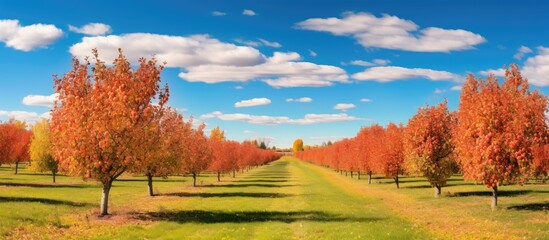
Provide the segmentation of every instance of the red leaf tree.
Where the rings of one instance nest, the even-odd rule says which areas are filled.
[[[32,136],[32,132],[26,128],[26,123],[24,122],[13,120],[8,120],[10,121],[0,124],[0,163],[15,163],[15,174],[19,173],[18,172],[18,167],[19,163],[25,161],[29,161],[30,158],[29,153],[29,149],[30,143]]]
[[[180,158],[180,167],[181,173],[186,174],[191,174],[193,178],[193,187],[196,187],[196,179],[197,175],[207,169],[212,159],[212,152],[209,144],[208,139],[204,134],[205,124],[201,124],[196,130],[192,128],[193,121],[192,119],[185,123],[183,128],[184,136],[182,143],[184,154],[182,158]]]
[[[73,63],[73,68],[61,78],[54,77],[55,91],[59,94],[59,100],[52,110],[52,129],[53,155],[59,162],[59,166],[67,173],[97,180],[101,182],[103,188],[100,209],[100,216],[108,215],[108,204],[109,194],[113,181],[127,170],[142,160],[139,150],[146,141],[147,134],[143,134],[144,129],[152,127],[155,116],[155,108],[151,101],[157,97],[159,101],[158,105],[163,106],[169,98],[159,86],[162,67],[157,65],[155,60],[140,59],[137,69],[133,70],[128,60],[120,53],[113,63],[112,67],[99,60],[98,53],[94,49],[95,63],[90,72],[90,64],[88,60],[82,63],[74,58]]]
[[[506,71],[503,84],[500,86],[497,79],[492,75],[485,79],[477,79],[470,73],[463,87],[459,109],[459,122],[457,144],[459,158],[465,178],[481,182],[493,190],[492,208],[497,207],[497,196],[498,186],[502,184],[521,183],[527,180],[532,170],[534,155],[534,147],[547,143],[547,127],[544,114],[547,109],[547,98],[537,91],[531,92],[526,79],[522,78],[517,65],[511,65]]]
[[[453,154],[454,146],[452,142],[452,134],[455,123],[455,116],[448,111],[446,101],[436,106],[421,108],[418,111],[409,121],[405,130],[404,144],[405,146],[405,160],[411,172],[417,172],[426,177],[435,190],[435,196],[439,197],[441,193],[441,187],[445,185],[448,178],[452,175],[454,166]]]
[[[383,153],[381,158],[378,164],[378,172],[384,174],[385,176],[393,178],[395,181],[396,187],[399,188],[399,180],[398,175],[403,173],[404,152],[403,137],[403,131],[404,127],[401,125],[397,125],[393,123],[389,123],[385,131],[384,138],[384,143],[381,147]]]

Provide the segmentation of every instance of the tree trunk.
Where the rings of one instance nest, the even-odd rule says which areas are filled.
[[[107,181],[109,182],[103,183],[102,196],[100,206],[100,216],[104,216],[108,215],[108,205],[109,193],[112,185],[112,181]]]
[[[495,186],[491,189],[493,189],[492,194],[492,201],[491,206],[492,210],[495,210],[497,208],[498,194],[498,188],[499,187]]]
[[[437,198],[440,197],[441,193],[441,186],[440,186],[437,184],[435,184],[435,188],[434,189],[435,193],[435,197]]]
[[[235,174],[236,172],[234,168],[232,172],[232,177],[235,178]]]
[[[350,175],[352,179],[353,177],[353,171],[350,171]]]
[[[193,187],[196,187],[196,173],[192,173],[193,179]]]
[[[359,170],[357,173],[357,177],[359,181],[360,179],[360,177],[361,175]]]
[[[368,184],[371,184],[371,179],[372,171],[369,171],[368,174]]]
[[[16,161],[15,168],[15,175],[19,174],[18,173],[18,167],[19,161]]]
[[[348,176],[348,171],[345,171],[345,176]]]
[[[398,188],[399,190],[399,179],[397,174],[394,178],[397,190]]]
[[[152,176],[153,177],[151,173],[149,172],[147,175],[148,184],[148,188],[149,196],[154,196],[153,187],[153,180]]]
[[[52,172],[53,179],[53,183],[56,183],[56,172],[54,169]]]
[[[217,175],[217,179],[219,183],[220,181],[220,173],[218,170]]]

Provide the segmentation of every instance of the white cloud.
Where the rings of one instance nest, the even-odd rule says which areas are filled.
[[[4,42],[9,47],[23,51],[29,51],[38,48],[44,48],[53,43],[63,36],[63,31],[51,24],[34,24],[26,26],[21,26],[18,20],[0,20],[0,42]]]
[[[263,44],[266,46],[277,48],[283,47],[282,46],[281,44],[277,42],[273,42],[265,40],[266,39],[259,38],[258,40]]]
[[[367,67],[373,66],[377,65],[371,62],[360,60],[354,60],[350,62],[351,65],[362,66]]]
[[[327,65],[320,65],[308,62],[299,62],[301,56],[294,52],[285,53],[279,52],[275,52],[272,57],[267,58],[266,62],[252,66],[234,66],[212,65],[214,64],[188,67],[186,72],[178,74],[180,77],[191,82],[199,82],[214,83],[231,81],[240,82],[244,82],[256,79],[261,79],[269,85],[273,87],[312,87],[331,86],[335,82],[348,82],[348,77],[345,71],[338,67]]]
[[[254,99],[244,100],[240,101],[235,103],[234,106],[238,108],[243,107],[249,107],[258,106],[267,105],[271,103],[271,100],[267,98],[252,98]]]
[[[290,98],[286,99],[286,102],[296,102],[305,103],[312,102],[313,100],[312,98],[308,97],[303,97],[299,98],[294,98],[296,99]]]
[[[246,134],[253,134],[256,132],[248,130],[244,130],[243,133]]]
[[[29,106],[36,106],[53,107],[54,103],[58,100],[58,95],[59,94],[55,93],[48,96],[40,95],[29,95],[24,97],[22,101],[23,104]]]
[[[391,63],[391,61],[386,59],[374,59],[373,62],[378,65],[386,65]]]
[[[313,57],[316,57],[318,54],[315,52],[309,49],[308,52],[309,50],[309,55]]]
[[[234,40],[236,41],[235,42],[249,46],[255,47],[266,46],[275,48],[279,48],[283,46],[281,44],[277,42],[273,42],[260,38],[258,38],[258,41],[246,40],[239,38]]]
[[[217,11],[213,11],[212,14],[214,16],[224,16],[227,14],[225,12]]]
[[[356,105],[349,103],[338,103],[340,104],[336,104],[333,108],[333,109],[338,110],[347,111],[345,110],[351,109],[356,107]]]
[[[436,88],[434,92],[434,94],[441,94],[447,91],[448,90],[444,90],[437,88]]]
[[[80,27],[76,27],[72,25],[69,25],[69,30],[73,32],[89,35],[94,36],[109,34],[112,32],[111,26],[106,24],[100,23],[90,23]]]
[[[16,119],[14,120],[24,121],[28,123],[33,123],[38,121],[42,119],[42,118],[49,119],[51,116],[49,111],[42,114],[39,114],[35,112],[19,111],[8,111],[0,110],[0,117],[6,117],[10,119]]]
[[[234,89],[238,90],[242,90],[243,88],[243,86],[235,86]]]
[[[368,98],[362,98],[361,97],[360,102],[372,102],[374,101]]]
[[[221,120],[228,121],[240,121],[250,123],[250,124],[267,125],[293,124],[304,125],[323,123],[340,122],[345,121],[366,120],[348,115],[344,113],[338,114],[306,114],[303,118],[297,119],[292,119],[288,117],[284,116],[251,115],[249,114],[236,113],[234,114],[223,114],[219,112],[215,112],[208,114],[204,114],[211,118],[217,118]]]
[[[215,118],[215,117],[223,114],[219,111],[214,111],[214,112],[201,115],[200,118],[200,119],[204,120],[207,119]]]
[[[335,35],[346,36],[351,36],[357,40],[361,45],[367,48],[380,48],[402,50],[418,52],[446,52],[472,49],[476,45],[487,41],[480,35],[469,31],[458,29],[445,29],[432,27],[421,29],[414,22],[389,15],[383,15],[379,18],[369,13],[360,12],[360,13],[347,12],[343,14],[343,18],[313,18],[297,23],[296,26],[301,29],[317,31],[329,32]]]
[[[541,47],[537,47],[538,53],[536,56],[530,57],[526,60],[524,64],[521,72],[529,81],[529,83],[538,86],[549,86],[549,48]]]
[[[247,9],[243,10],[242,14],[245,15],[249,16],[253,16],[258,15],[252,10]]]
[[[265,62],[266,58],[255,48],[244,46],[239,46],[232,44],[222,42],[207,35],[192,35],[187,37],[163,35],[144,33],[134,33],[130,34],[102,36],[84,37],[82,41],[70,47],[71,54],[81,60],[92,54],[92,49],[97,48],[101,59],[110,64],[118,55],[118,49],[122,47],[124,55],[134,63],[141,57],[156,57],[159,62],[166,62],[168,67],[176,67],[183,68],[193,66],[208,64],[213,64],[233,66],[246,66],[259,64]]]
[[[360,60],[354,60],[350,62],[349,63],[349,64],[359,66],[369,67],[378,65],[381,66],[391,63],[391,61],[390,60],[382,59],[373,59],[372,62]]]
[[[407,68],[391,66],[385,67],[373,67],[366,70],[352,75],[354,79],[366,81],[389,82],[399,80],[420,79],[426,79],[436,81],[460,81],[462,80],[460,76],[446,71],[439,71],[430,69],[416,68]]]
[[[498,77],[502,77],[506,75],[505,74],[506,69],[502,68],[498,68],[500,69],[489,69],[481,71],[479,71],[479,74],[485,76],[489,76],[487,75],[493,74]]]
[[[462,90],[462,86],[461,85],[459,86],[454,86],[450,88],[450,90],[455,91],[461,91]]]
[[[534,52],[531,49],[525,46],[521,46],[517,51],[517,52],[513,57],[518,60],[521,60],[526,54]]]

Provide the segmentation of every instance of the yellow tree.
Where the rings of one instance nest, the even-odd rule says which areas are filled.
[[[292,152],[299,152],[304,151],[303,142],[303,140],[301,139],[296,139],[293,144],[292,150],[294,151]]]
[[[35,123],[32,127],[33,136],[31,140],[30,147],[30,158],[32,162],[31,169],[34,171],[40,172],[51,171],[52,173],[54,184],[56,181],[56,174],[58,170],[57,163],[53,158],[51,150],[52,146],[51,141],[51,132],[49,124],[47,120],[43,119],[39,122]]]
[[[221,140],[221,141],[225,140],[225,135],[224,131],[221,130],[219,126],[217,126],[217,127],[211,130],[210,133],[210,138],[213,139]]]

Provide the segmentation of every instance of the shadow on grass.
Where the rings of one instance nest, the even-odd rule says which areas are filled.
[[[416,189],[432,188],[432,186],[428,185],[414,185],[412,186],[401,186],[401,188]]]
[[[0,182],[0,186],[17,187],[24,187],[45,188],[95,188],[99,187],[98,185],[76,184],[69,185],[65,184],[49,184],[29,183],[25,183],[5,182]]]
[[[549,191],[543,191],[535,190],[537,191],[529,190],[506,190],[501,191],[498,191],[498,196],[502,197],[523,195],[531,193],[549,193]],[[470,191],[468,192],[456,192],[450,195],[452,197],[458,197],[477,196],[490,196],[492,195],[492,191]]]
[[[153,179],[153,182],[188,182],[188,180],[184,179]],[[116,179],[115,182],[146,182],[149,180],[145,179]]]
[[[255,182],[272,183],[279,183],[290,182],[287,180],[268,180],[262,179],[259,179],[255,180],[238,180],[233,182],[238,182],[251,183]]]
[[[541,203],[532,203],[516,205],[511,206],[507,207],[507,209],[514,210],[519,210],[538,211],[549,211],[549,202],[543,202]]]
[[[196,223],[241,223],[264,222],[272,221],[273,222],[277,222],[290,223],[298,221],[331,222],[342,222],[346,221],[359,222],[373,222],[383,220],[382,218],[359,218],[347,217],[325,213],[320,211],[298,211],[292,212],[270,211],[255,211],[235,212],[215,211],[193,210],[187,211],[169,211],[138,213],[131,213],[135,219],[153,221],[171,221],[181,223],[193,222]]]
[[[211,187],[230,188],[250,187],[257,187],[276,188],[289,187],[300,186],[298,185],[281,185],[273,184],[251,183],[249,184],[233,184],[213,185],[206,185],[203,187]]]
[[[64,205],[76,207],[95,206],[95,204],[85,203],[76,202],[61,200],[50,199],[40,198],[15,197],[4,197],[0,196],[0,203],[5,202],[31,202],[47,204],[56,205]]]
[[[177,193],[171,193],[161,194],[164,196],[190,197],[211,198],[220,197],[218,198],[231,197],[239,197],[262,198],[278,198],[289,197],[293,196],[292,194],[274,193],[265,193],[243,192],[235,192],[213,193],[199,193],[201,192],[195,193],[179,192]]]

